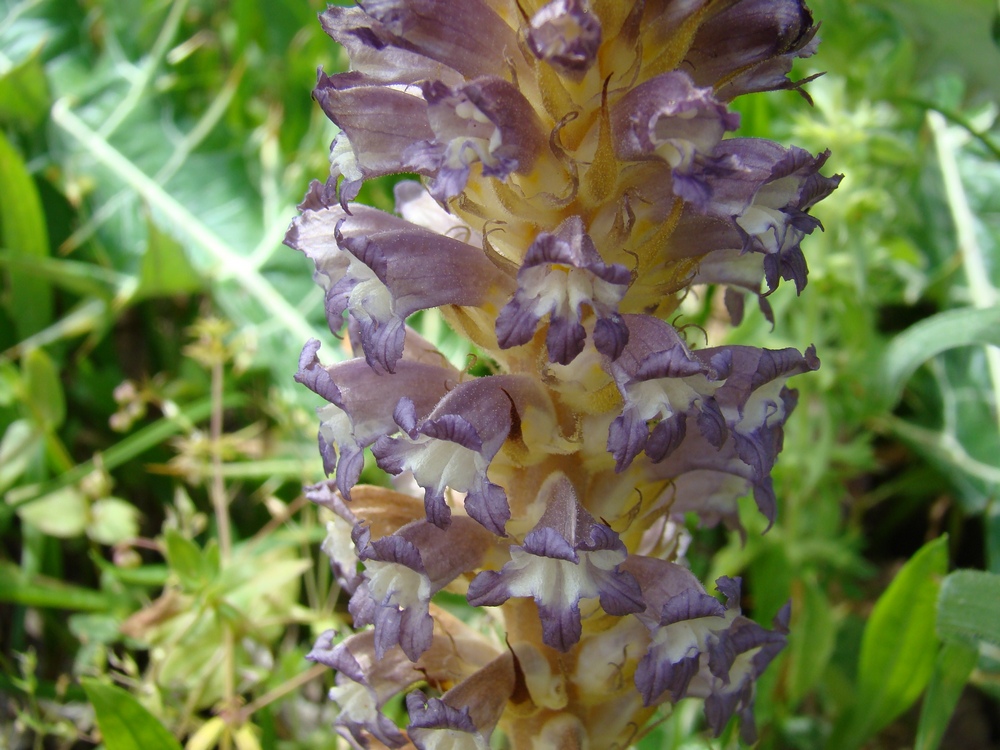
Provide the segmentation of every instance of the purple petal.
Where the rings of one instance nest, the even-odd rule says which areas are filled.
[[[572,361],[584,348],[586,332],[583,322],[586,305],[596,316],[595,341],[600,351],[615,360],[628,340],[628,330],[616,309],[631,280],[628,270],[619,264],[604,264],[592,240],[585,232],[581,216],[570,216],[553,233],[541,232],[529,248],[518,274],[518,291],[497,318],[496,329],[499,345],[503,348],[524,344],[532,338],[543,318],[549,316],[549,326],[546,341],[550,361],[565,365]]]
[[[532,17],[527,34],[528,47],[537,58],[550,64],[563,75],[579,80],[594,63],[601,44],[601,27],[598,17],[580,0],[554,0],[544,6]]]
[[[691,70],[693,78],[701,85],[719,86],[719,97],[728,100],[745,93],[799,87],[802,82],[793,83],[786,78],[795,57],[807,57],[815,52],[814,37],[819,26],[814,25],[809,11],[801,0],[745,0],[729,6],[702,25],[685,59],[685,68]]]
[[[493,73],[506,69],[506,56],[518,49],[517,40],[513,30],[482,0],[464,0],[460,3],[432,0],[416,3],[405,0],[360,0],[358,4],[370,16],[381,24],[391,38],[393,44],[449,66],[467,78]]]

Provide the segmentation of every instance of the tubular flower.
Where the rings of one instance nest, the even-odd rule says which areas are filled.
[[[749,493],[770,523],[777,513],[771,474],[796,397],[787,380],[820,366],[814,350],[695,347],[673,323],[692,284],[722,285],[730,317],[738,324],[749,294],[771,318],[767,297],[784,279],[801,292],[808,280],[802,240],[821,225],[809,212],[842,178],[819,173],[828,158],[760,139],[728,137],[740,124],[728,103],[742,95],[803,86],[787,77],[794,59],[813,54],[817,27],[802,0],[358,0],[355,8],[331,7],[320,16],[323,27],[352,59],[348,73],[320,74],[314,96],[340,130],[331,148],[329,179],[312,184],[285,241],[313,261],[332,333],[345,328],[356,358],[324,366],[316,340],[304,345],[296,379],[326,401],[318,410],[320,454],[330,480],[308,489],[308,497],[335,513],[324,548],[349,599],[357,634],[325,633],[308,657],[336,670],[337,729],[356,747],[487,748],[498,731],[512,748],[624,747],[659,708],[689,696],[704,698],[707,725],[717,735],[736,716],[744,739],[752,742],[755,680],[784,645],[790,614],[785,608],[767,629],[742,614],[739,579],[719,578],[717,599],[684,566],[686,514],[740,531],[736,501]],[[405,323],[410,314],[435,308],[492,363],[494,374],[476,378],[459,371]],[[392,174],[419,175],[395,184],[395,214],[352,203],[365,180]],[[434,602],[440,591],[460,595],[483,612],[480,629],[453,618]],[[366,449],[397,482],[397,490],[358,485]],[[381,709],[400,695],[410,722],[397,727]]]

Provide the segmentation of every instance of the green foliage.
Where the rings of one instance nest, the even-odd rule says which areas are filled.
[[[962,643],[978,647],[982,642],[1000,646],[1000,575],[981,571],[959,570],[945,578],[937,605],[937,631],[942,640],[948,643]]]
[[[81,683],[94,710],[104,745],[107,750],[180,750],[180,743],[146,708],[124,689],[92,679],[84,678]]]
[[[938,642],[933,625],[938,591],[947,569],[946,538],[942,537],[925,545],[907,562],[875,605],[863,634],[857,676],[857,691],[855,703],[836,726],[827,747],[843,750],[859,747],[864,740],[893,721],[919,697],[930,679]]]

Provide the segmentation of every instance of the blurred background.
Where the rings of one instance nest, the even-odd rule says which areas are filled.
[[[344,347],[328,333],[309,261],[280,243],[310,180],[325,178],[334,129],[309,97],[317,68],[342,69],[347,59],[320,29],[314,0],[0,0],[0,601],[0,748],[91,748],[101,737],[107,750],[338,748],[326,693],[332,678],[303,659],[317,633],[351,623],[320,549],[326,522],[302,499],[301,486],[323,478],[315,441],[315,397],[292,383],[300,347],[313,336],[330,352]],[[743,575],[748,614],[765,624],[789,598],[794,610],[790,644],[761,682],[756,704],[761,748],[1000,748],[1000,435],[1000,298],[1000,17],[996,0],[812,0],[823,44],[792,77],[826,73],[808,85],[812,105],[791,91],[757,95],[739,103],[745,134],[832,153],[827,170],[847,175],[841,187],[815,211],[827,228],[805,242],[811,281],[798,300],[787,283],[772,296],[775,326],[754,312],[736,330],[723,327],[713,289],[702,289],[685,303],[687,319],[734,343],[818,349],[823,368],[794,382],[801,394],[775,474],[779,520],[769,532],[748,501],[745,538],[691,524],[690,566],[704,579]],[[639,748],[727,748],[739,746],[735,731],[707,740],[697,701],[685,701],[636,741]],[[412,322],[463,367],[468,351],[431,312]],[[360,199],[391,211],[391,180],[366,184]]]

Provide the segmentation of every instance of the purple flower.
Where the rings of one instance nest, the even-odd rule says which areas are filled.
[[[512,597],[532,597],[537,604],[546,645],[565,651],[575,644],[581,637],[581,616],[579,603],[582,598],[599,598],[602,609],[609,614],[624,615],[644,609],[638,586],[631,574],[618,569],[627,552],[616,533],[604,524],[598,524],[580,505],[570,482],[565,476],[553,475],[539,493],[540,498],[546,498],[546,510],[536,526],[525,538],[523,544],[511,548],[511,560],[499,571],[484,571],[470,584],[468,598],[471,605],[499,606]]]
[[[616,310],[630,282],[629,270],[620,265],[607,265],[601,259],[592,241],[584,232],[581,219],[575,215],[562,223],[554,233],[542,233],[532,244],[518,273],[518,288],[514,297],[501,311],[496,322],[497,340],[502,349],[524,344],[532,339],[542,318],[549,316],[546,343],[550,361],[568,365],[583,349],[587,334],[582,321],[585,306],[596,315],[594,342],[598,350],[613,359],[619,355],[628,338],[628,332]]]

